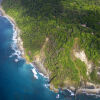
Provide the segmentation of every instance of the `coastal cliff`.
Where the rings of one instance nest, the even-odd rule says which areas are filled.
[[[59,88],[66,89],[70,89],[74,91],[77,89],[76,93],[85,92],[99,94],[100,92],[100,82],[99,77],[100,77],[99,73],[100,61],[100,38],[99,31],[100,33],[98,21],[100,20],[99,18],[98,9],[95,1],[93,4],[96,8],[91,11],[89,10],[92,6],[90,1],[88,1],[88,9],[86,3],[82,1],[70,2],[66,0],[64,1],[57,2],[56,0],[52,1],[49,0],[47,1],[44,0],[44,3],[40,2],[36,2],[33,0],[28,0],[24,1],[22,0],[18,1],[10,0],[3,0],[2,5],[7,14],[6,15],[2,8],[0,10],[2,11],[3,15],[7,17],[13,22],[18,33],[18,44],[19,48],[22,52],[22,56],[30,63],[31,62],[36,66],[38,70],[48,77],[49,77],[50,81],[49,83],[51,84],[50,88],[56,90],[54,91],[58,91]],[[84,17],[87,13],[89,14],[88,17]],[[79,7],[80,6],[79,10],[77,7]],[[83,6],[80,5],[83,4]],[[91,17],[92,21],[90,19]],[[37,7],[39,6],[40,8]],[[53,7],[54,9],[51,8]],[[75,8],[76,10],[73,9]]]

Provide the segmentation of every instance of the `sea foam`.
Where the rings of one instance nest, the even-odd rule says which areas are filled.
[[[49,88],[50,86],[50,84],[44,84],[45,89],[46,88]]]
[[[34,66],[31,62],[30,64],[34,69],[35,67],[36,72],[44,78],[48,80],[50,78],[44,75],[44,74],[40,72],[36,69],[35,64]]]
[[[34,67],[32,70],[33,74],[34,72],[34,76],[37,80],[38,78],[37,73]]]
[[[71,96],[74,96],[75,95],[74,92],[70,91],[72,90],[67,89],[71,94]]]
[[[14,54],[13,52],[12,56],[9,57],[11,57],[16,55],[18,59],[19,59],[23,58],[21,56],[21,52],[18,48],[17,41],[17,34],[18,34],[14,27],[14,24],[13,26],[13,39],[12,37],[13,42],[11,46],[12,50],[14,50]]]
[[[58,100],[60,96],[58,93],[56,97]]]
[[[13,28],[13,34],[11,47],[13,51],[14,49],[14,53],[11,53],[13,54],[8,57],[18,56],[17,57],[17,59],[22,59],[21,54],[21,52],[18,48],[18,44],[17,46],[18,41],[17,38],[18,34],[16,28],[14,27],[16,27],[14,23],[6,16],[3,16],[3,17],[8,19],[11,24]]]
[[[33,73],[35,78],[38,79],[38,74],[36,69],[33,65],[32,63],[29,64],[33,67],[32,70]]]
[[[88,96],[96,96],[94,97],[99,98],[100,96],[100,94],[90,94],[86,92],[82,92],[84,93]]]

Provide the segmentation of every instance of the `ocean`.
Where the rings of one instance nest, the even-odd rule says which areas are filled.
[[[16,32],[13,28],[13,25],[7,18],[0,16],[0,100],[100,100],[100,97],[92,95],[81,94],[76,96],[72,95],[74,94],[68,91],[69,90],[63,91],[59,91],[59,93],[55,93],[49,89],[48,79],[46,78],[37,71],[35,67],[30,64],[26,64],[25,58],[24,60],[21,56],[20,50],[19,52],[16,42],[16,37],[17,33]]]

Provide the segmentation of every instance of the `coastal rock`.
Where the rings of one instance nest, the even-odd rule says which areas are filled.
[[[87,68],[87,75],[88,75],[92,72],[93,64],[92,62],[88,61],[88,60],[84,51],[83,50],[81,51],[75,51],[74,49],[73,53],[74,52],[75,57],[79,59],[86,64]]]

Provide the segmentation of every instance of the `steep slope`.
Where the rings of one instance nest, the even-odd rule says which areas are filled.
[[[42,56],[40,55],[41,49],[42,49],[44,44],[45,44],[45,47],[44,51],[42,55],[45,55],[43,61],[44,68],[50,71],[50,79],[51,79],[50,83],[54,85],[56,88],[68,86],[80,87],[81,86],[81,82],[85,83],[89,81],[91,82],[100,84],[100,80],[98,80],[100,76],[99,74],[97,74],[100,64],[100,1],[98,0],[3,0],[2,4],[3,8],[6,12],[8,14],[13,17],[16,21],[18,25],[21,30],[21,34],[20,35],[23,41],[23,45],[25,50],[25,55],[26,59],[30,62],[32,62],[36,56],[37,55]],[[87,70],[88,61],[92,62],[93,67],[92,67],[91,71],[88,72],[89,69]],[[81,58],[81,53],[84,53],[85,57],[87,60],[83,61]],[[45,41],[48,36],[48,41],[46,44]],[[77,53],[73,51],[78,50]]]

